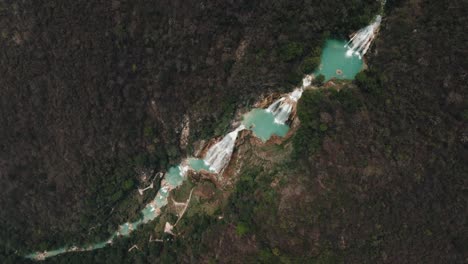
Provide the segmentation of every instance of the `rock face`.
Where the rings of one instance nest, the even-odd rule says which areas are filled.
[[[191,170],[188,174],[188,177],[196,182],[202,181],[206,180],[214,184],[219,188],[221,186],[221,182],[218,179],[217,174],[209,172],[205,170],[201,170],[200,172],[196,172]]]
[[[181,136],[179,144],[182,150],[186,150],[187,146],[189,142],[190,130],[190,120],[187,114],[184,117],[183,126],[181,134]]]

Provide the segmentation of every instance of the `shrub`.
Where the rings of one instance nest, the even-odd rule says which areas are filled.
[[[324,103],[324,95],[322,91],[318,90],[306,90],[298,103],[297,114],[301,123],[300,127],[294,136],[293,140],[294,152],[296,158],[303,156],[307,156],[317,151],[320,148],[324,132],[329,129],[326,125],[321,127],[320,121],[320,111]]]
[[[302,80],[302,74],[300,72],[296,71],[292,71],[288,74],[287,78],[287,82],[292,85],[295,86],[297,86],[301,84]]]
[[[151,139],[155,134],[153,129],[151,125],[145,125],[144,130],[144,134],[145,138],[147,138]]]
[[[322,74],[320,74],[314,78],[313,83],[313,84],[317,86],[321,86],[323,85],[325,80],[325,76]]]
[[[280,49],[280,57],[282,61],[288,62],[293,60],[299,57],[303,54],[304,47],[303,44],[295,42],[291,42],[282,46]]]
[[[322,123],[321,125],[320,123],[319,129],[320,127],[320,131],[324,132],[328,130],[328,126],[327,125]]]
[[[224,62],[224,69],[225,73],[229,73],[231,70],[236,61],[231,59]]]
[[[320,57],[307,57],[303,62],[301,66],[303,74],[309,74],[313,72],[317,69],[320,64]]]
[[[363,105],[362,102],[355,92],[356,90],[351,88],[347,86],[344,87],[344,88],[338,91],[336,90],[332,90],[331,97],[329,97],[333,100],[337,100],[341,105],[345,111],[350,113],[354,112],[358,109]]]
[[[125,190],[123,191],[127,191],[133,188],[134,184],[134,183],[133,179],[127,179],[127,180],[123,182],[122,187]]]
[[[238,236],[242,236],[247,233],[249,232],[249,228],[247,224],[241,222],[237,224],[236,229],[236,233]]]
[[[468,109],[464,109],[466,110],[462,111],[461,115],[463,120],[464,121],[468,121]]]
[[[114,203],[121,199],[123,195],[123,192],[120,190],[119,190],[110,197],[111,202],[115,202]]]
[[[380,75],[376,72],[372,70],[367,70],[361,72],[357,74],[354,81],[357,86],[364,92],[375,95],[380,95],[382,92],[382,86],[380,78]]]

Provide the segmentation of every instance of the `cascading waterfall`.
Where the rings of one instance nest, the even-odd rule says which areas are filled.
[[[377,15],[373,22],[369,25],[364,28],[359,30],[353,34],[351,40],[345,45],[348,49],[346,55],[349,56],[356,55],[360,58],[367,52],[372,42],[377,34],[379,30],[382,18],[380,15]]]
[[[186,176],[187,173],[190,169],[190,167],[187,160],[184,160],[179,167],[180,171],[180,175],[182,178]]]
[[[265,110],[272,113],[275,119],[275,123],[281,124],[285,124],[289,118],[294,106],[295,106],[302,95],[304,88],[310,85],[313,78],[312,75],[307,75],[302,82],[303,83],[301,87],[296,89],[292,92],[281,98],[277,100]]]
[[[271,105],[267,108],[267,111],[272,113],[275,119],[274,123],[283,124],[289,119],[289,116],[292,110],[292,106],[293,105],[288,102],[287,97],[282,97],[276,101]]]
[[[189,170],[193,170],[198,171],[209,168],[210,171],[220,174],[229,163],[234,149],[236,140],[240,131],[247,128],[243,125],[240,126],[225,136],[222,140],[211,147],[208,151],[203,161],[198,159],[190,158],[183,160],[180,165],[176,166],[170,168],[161,182],[161,187],[153,200],[145,206],[142,212],[142,218],[134,222],[127,222],[119,226],[118,230],[107,240],[89,245],[78,247],[79,246],[64,247],[51,251],[35,252],[25,256],[27,258],[40,260],[68,252],[78,252],[94,250],[105,247],[113,242],[118,237],[123,236],[127,236],[140,225],[147,223],[157,217],[161,212],[161,208],[167,205],[169,194],[172,190],[180,186],[186,177]],[[312,74],[303,78],[303,85],[275,102],[268,108],[274,115],[276,121],[283,123],[287,121],[292,110],[302,94],[305,87],[309,86],[313,78]]]
[[[208,151],[204,159],[205,162],[210,166],[210,170],[215,171],[213,172],[219,173],[226,167],[230,160],[238,134],[240,131],[245,129],[245,125],[241,125],[236,129],[228,134],[220,141],[211,147]]]
[[[170,168],[174,172],[166,174],[166,178],[162,180],[161,187],[156,196],[142,211],[143,218],[131,223],[127,222],[120,226],[118,231],[115,232],[108,240],[87,246],[81,247],[74,246],[70,247],[64,247],[51,251],[35,252],[24,257],[39,260],[54,256],[68,252],[92,250],[102,248],[112,243],[114,239],[120,236],[128,236],[135,228],[156,218],[161,213],[161,208],[168,203],[168,197],[170,192],[181,184],[190,169],[198,171],[209,167],[210,171],[217,173],[221,173],[229,163],[233,152],[238,133],[247,128],[243,125],[240,126],[225,136],[222,140],[211,147],[205,156],[204,160],[191,159],[183,161],[180,166]],[[312,84],[313,75],[307,75],[303,80],[302,86],[297,88],[292,92],[274,102],[265,110],[273,115],[275,123],[284,125],[288,120],[291,113],[302,95],[304,89]],[[356,55],[360,57],[366,53],[375,37],[378,32],[382,18],[379,14],[375,19],[372,24],[356,32],[346,46],[348,49],[347,56]],[[248,129],[253,129],[250,125]]]

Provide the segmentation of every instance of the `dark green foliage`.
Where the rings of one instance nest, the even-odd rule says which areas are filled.
[[[235,63],[235,60],[231,60],[233,59],[229,60],[228,59],[225,63],[224,61],[224,69],[225,73],[229,73],[230,72],[232,68]]]
[[[282,46],[279,51],[279,55],[282,60],[288,62],[294,60],[298,58],[303,55],[304,49],[304,45],[301,43],[295,42],[291,42]]]
[[[302,73],[305,74],[309,74],[315,71],[316,69],[320,64],[320,57],[308,57],[306,58],[305,58],[301,66],[302,68]]]
[[[226,209],[228,217],[227,221],[235,223],[236,227],[236,233],[240,236],[255,233],[262,233],[264,228],[261,219],[275,216],[279,197],[277,191],[271,188],[271,183],[273,179],[272,175],[264,174],[259,169],[246,168],[243,172],[241,177],[237,183],[234,191],[229,198],[228,205]]]
[[[266,49],[262,48],[258,48],[255,52],[255,57],[257,61],[260,61],[265,59],[267,55],[267,53],[268,53]]]
[[[403,4],[404,0],[387,0],[386,3],[385,7],[385,11],[392,11],[394,8],[399,7]]]
[[[248,225],[244,223],[240,222],[239,222],[236,227],[236,231],[237,235],[242,236],[248,232],[249,232],[249,228],[250,229]]]
[[[317,75],[315,78],[314,78],[312,82],[314,84],[312,85],[321,86],[323,85],[325,80],[325,76],[322,74]]]
[[[301,122],[301,126],[296,133],[293,138],[294,151],[296,158],[309,156],[313,154],[321,148],[322,140],[325,134],[329,133],[330,128],[329,125],[321,122],[320,112],[327,112],[333,109],[342,109],[347,113],[352,113],[359,109],[362,105],[361,99],[354,89],[347,85],[340,90],[331,89],[323,90],[306,90],[303,94],[298,104],[297,111],[298,118]]]
[[[122,188],[124,191],[128,191],[133,188],[134,188],[134,180],[130,178],[131,179],[128,179],[122,183]]]
[[[252,221],[252,217],[254,213],[254,208],[256,204],[256,201],[254,197],[252,197],[258,187],[258,184],[255,180],[258,172],[253,172],[242,176],[237,183],[235,192],[231,195],[230,200],[230,205],[231,213],[233,213],[232,217],[237,218],[239,222],[246,224],[246,223],[250,224]]]
[[[320,118],[319,114],[323,105],[325,104],[324,99],[325,97],[323,91],[317,90],[306,90],[303,94],[298,104],[297,113],[298,117],[301,122],[301,126],[298,130],[293,139],[295,155],[298,156],[307,156],[316,152],[320,148],[324,131],[320,127]]]
[[[325,251],[321,252],[319,256],[311,261],[311,264],[337,264],[344,263],[343,259],[338,255],[332,251],[330,250],[323,250]]]
[[[205,214],[197,214],[191,217],[185,217],[177,228],[177,230],[183,230],[190,235],[182,239],[176,238],[174,242],[167,246],[171,247],[170,251],[176,259],[181,257],[176,254],[182,250],[186,250],[190,249],[191,253],[195,257],[199,258],[203,252],[206,252],[205,244],[202,243],[205,232],[207,232],[207,229],[212,228],[217,223],[216,219],[212,217]]]
[[[214,135],[216,136],[220,136],[225,134],[231,121],[235,111],[236,106],[235,104],[236,100],[232,97],[230,97],[228,101],[227,99],[221,106],[223,110],[222,113],[221,118],[218,120],[217,125],[214,131]],[[210,134],[213,135],[213,133]]]
[[[2,264],[31,264],[35,263],[35,262],[22,258],[19,256],[15,255],[13,251],[5,251],[0,250],[0,259]]]
[[[371,70],[367,70],[361,72],[357,74],[354,81],[359,88],[364,92],[377,96],[381,95],[382,93],[382,89],[383,89],[380,75],[375,71]]]
[[[464,109],[466,110],[463,110],[461,114],[462,120],[467,121],[468,121],[468,109]]]
[[[153,138],[155,135],[153,128],[151,125],[152,124],[147,124],[144,128],[144,136],[147,138]]]
[[[1,96],[7,99],[4,108],[20,114],[11,116],[3,127],[11,127],[0,138],[6,139],[2,146],[20,147],[18,152],[35,154],[17,157],[21,163],[28,161],[30,166],[23,169],[38,174],[24,173],[12,168],[9,182],[25,188],[18,188],[19,197],[6,195],[6,200],[23,207],[16,210],[15,206],[2,206],[10,220],[13,225],[1,233],[1,246],[18,249],[26,243],[28,247],[50,249],[77,240],[98,240],[114,230],[117,224],[134,217],[143,203],[135,200],[132,194],[136,168],[167,168],[169,158],[172,164],[181,154],[177,145],[179,137],[172,128],[180,124],[180,113],[193,113],[191,127],[196,139],[205,138],[224,133],[238,104],[267,91],[265,79],[259,79],[259,72],[251,71],[255,77],[252,82],[247,74],[238,74],[235,85],[227,85],[223,80],[232,67],[231,61],[225,64],[217,57],[223,50],[214,50],[215,65],[210,67],[205,61],[214,42],[223,39],[222,49],[235,51],[241,38],[245,38],[253,45],[268,43],[258,53],[258,57],[268,61],[268,74],[277,78],[272,83],[287,79],[292,86],[299,82],[300,59],[318,44],[324,30],[346,34],[357,29],[366,23],[362,16],[369,17],[376,9],[377,1],[308,1],[242,1],[238,3],[218,4],[207,3],[202,9],[197,1],[185,1],[181,11],[183,15],[172,17],[175,4],[158,5],[147,1],[116,1],[117,7],[109,8],[108,4],[91,4],[85,1],[52,2],[34,1],[35,5],[18,2],[20,12],[11,12],[5,15],[12,26],[4,25],[8,34],[19,31],[20,37],[30,31],[29,25],[34,23],[34,32],[44,37],[32,41],[25,38],[21,46],[5,40],[1,45],[5,50],[2,60],[7,68],[3,69],[6,86]],[[129,242],[123,241],[110,248],[94,252],[65,255],[62,263],[140,263],[143,254],[149,255],[163,263],[177,263],[180,252],[190,251],[190,246],[180,247],[180,241],[164,246],[154,243],[143,249],[143,253],[128,253]],[[79,223],[61,225],[49,223],[54,219],[63,223],[67,210],[48,210],[47,205],[54,200],[62,201],[57,209],[69,206],[69,197],[79,197],[87,207],[76,211],[83,215]],[[250,192],[249,197],[256,200],[255,212],[268,214],[273,207],[270,202],[276,201],[276,195],[265,183],[255,183],[265,187],[258,197]],[[195,36],[183,26],[185,21],[195,22],[197,27],[209,33]],[[45,181],[59,175],[59,181],[70,183],[61,196],[51,192],[64,187]],[[245,23],[254,33],[244,34],[243,22],[239,24],[236,17],[251,17]],[[34,200],[34,207],[44,213],[28,220],[27,216]],[[275,47],[285,47],[283,63],[269,53],[277,54]],[[155,153],[139,154],[156,139]],[[18,95],[31,108],[16,108]],[[53,159],[35,157],[36,153],[41,157],[53,156],[64,148],[66,154]],[[203,98],[211,98],[204,108],[195,109]],[[165,22],[175,18],[174,24],[183,27],[175,30]],[[291,41],[285,46],[277,38],[281,35]],[[213,88],[206,85],[208,80],[223,84]],[[73,29],[74,34],[63,34],[63,28]],[[283,68],[295,69],[295,75],[287,76],[288,71]],[[14,157],[16,152],[6,150],[5,156]],[[32,164],[56,164],[56,167],[44,167]],[[146,125],[144,116],[151,116],[150,126]],[[16,66],[18,61],[24,61],[29,67]],[[31,124],[24,127],[10,120],[20,120],[20,124]],[[68,140],[67,144],[59,144],[64,136]],[[72,171],[78,175],[60,177]],[[159,122],[164,122],[164,129],[156,127]],[[58,131],[56,136],[44,131]],[[238,67],[250,70],[249,64]],[[72,220],[81,216],[69,214]],[[74,169],[73,164],[86,164]],[[157,102],[155,107],[150,106],[153,99]],[[110,18],[118,16],[117,24]],[[146,235],[139,243],[149,240]],[[58,120],[51,124],[44,120]],[[51,149],[42,154],[40,149]],[[17,215],[11,211],[27,213]],[[42,142],[52,142],[45,147]],[[23,148],[24,144],[35,148]],[[26,28],[15,28],[22,24]],[[49,23],[42,23],[45,17]],[[325,130],[321,123],[319,130]],[[148,234],[154,230],[144,230]],[[232,102],[227,97],[235,98]]]
[[[309,74],[313,72],[319,67],[321,60],[321,51],[322,53],[321,47],[315,47],[303,61],[301,67],[303,74]]]
[[[349,86],[344,86],[343,88],[339,90],[331,89],[330,92],[330,99],[338,101],[343,109],[348,113],[350,113],[354,112],[364,105],[363,104],[359,95],[358,96],[358,91],[357,91]]]
[[[200,5],[198,1],[185,1],[183,6],[147,1],[115,1],[111,8],[107,2],[67,1],[12,1],[2,4],[2,55],[2,96],[5,110],[1,127],[9,127],[1,131],[2,159],[6,161],[0,185],[10,186],[2,193],[0,219],[5,222],[1,245],[19,249],[23,246],[34,248],[46,239],[45,245],[58,245],[88,236],[87,231],[96,225],[96,233],[104,234],[125,218],[125,213],[112,207],[129,207],[133,197],[129,179],[136,179],[135,170],[145,168],[162,170],[175,163],[182,154],[176,128],[182,120],[182,113],[191,113],[191,141],[224,134],[235,111],[267,91],[285,89],[300,82],[302,57],[320,46],[325,31],[350,33],[360,27],[349,23],[354,17],[377,11],[377,1],[365,0],[348,2],[336,1],[230,1]],[[247,50],[236,66],[237,76],[228,81],[242,39],[255,51]],[[311,61],[305,61],[306,71],[312,70]],[[173,17],[173,10],[180,10],[180,15]],[[201,29],[195,35],[191,27]],[[42,37],[32,38],[30,31]],[[135,208],[142,205],[134,200]]]
[[[292,70],[287,77],[287,82],[293,86],[297,86],[301,83],[303,75],[298,71]]]

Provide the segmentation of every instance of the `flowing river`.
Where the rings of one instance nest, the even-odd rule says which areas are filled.
[[[144,207],[139,220],[122,224],[114,234],[106,240],[101,242],[82,246],[66,246],[55,250],[40,252],[35,252],[25,256],[30,259],[41,260],[67,252],[82,251],[89,251],[105,247],[121,236],[127,236],[140,225],[150,222],[160,215],[162,207],[167,205],[170,191],[180,186],[186,178],[189,170],[199,171],[204,170],[214,173],[221,174],[229,163],[239,132],[245,129],[252,130],[255,136],[266,142],[273,134],[282,137],[290,130],[287,124],[291,113],[295,108],[305,88],[311,85],[313,75],[307,75],[303,80],[302,85],[274,102],[266,109],[254,109],[243,116],[242,124],[210,148],[203,159],[193,158],[184,159],[180,165],[169,168],[161,183],[161,187],[153,200]],[[361,58],[368,49],[379,28],[381,17],[377,16],[371,25],[356,32],[349,42],[331,39],[326,41],[321,58],[321,63],[314,75],[323,74],[326,81],[333,78],[342,79],[353,79],[358,72],[362,70],[363,63]]]

